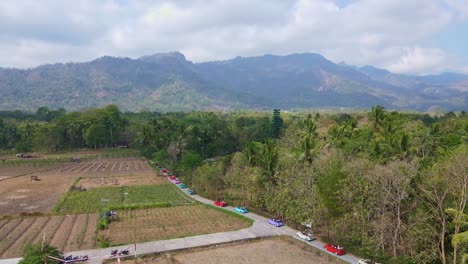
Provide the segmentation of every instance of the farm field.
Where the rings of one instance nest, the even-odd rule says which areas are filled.
[[[97,188],[101,187],[122,186],[144,185],[148,185],[167,184],[167,180],[162,177],[155,177],[154,172],[150,175],[125,176],[112,176],[94,177],[90,177],[82,178],[77,184],[77,186],[81,186],[87,189]]]
[[[193,201],[188,198],[177,190],[172,184],[166,183],[167,184],[153,185],[130,186],[118,187],[113,187],[97,188],[91,189],[85,192],[75,192],[69,193],[57,207],[57,211],[63,213],[86,213],[95,212],[101,209],[104,205],[101,199],[105,199],[109,200],[106,205],[113,207],[139,205],[147,205],[165,203],[176,205],[192,203]],[[128,192],[128,196],[124,194]]]
[[[129,157],[127,158],[100,158],[91,160],[84,162],[80,162],[60,167],[53,171],[54,173],[63,174],[63,173],[70,174],[78,174],[82,177],[118,176],[148,175],[147,176],[155,175],[155,172],[149,166],[144,158]]]
[[[250,223],[236,217],[202,205],[189,205],[164,208],[155,208],[125,211],[119,212],[119,221],[110,223],[107,230],[99,232],[109,238],[111,244],[115,245],[120,244],[134,243],[134,237],[137,237],[140,242],[191,236],[213,233],[237,230],[249,227]]]
[[[96,225],[98,218],[98,214],[82,214],[78,215],[65,215],[37,217],[29,217],[0,220],[0,258],[8,258],[17,257],[21,255],[23,245],[30,242],[39,243],[45,236],[45,241],[57,247],[63,251],[72,251],[86,249],[90,249],[95,247],[95,239]]]
[[[145,159],[132,157],[125,158],[99,158],[84,162],[65,162],[57,164],[54,159],[36,160],[12,160],[9,162],[0,162],[0,215],[14,215],[24,213],[50,213],[60,199],[67,191],[72,184],[81,177],[84,185],[90,188],[105,186],[118,186],[144,184],[156,184],[165,183],[164,178],[160,177],[155,177],[156,173],[148,166]],[[31,181],[30,175],[38,176],[41,181]],[[83,155],[83,152],[72,152],[74,154],[63,154],[67,157],[75,156],[76,153]],[[93,157],[92,152],[85,152],[89,157]],[[96,212],[93,210],[87,210],[84,212]],[[94,152],[94,156],[99,155]],[[117,151],[113,154],[118,155]]]
[[[23,176],[7,179],[0,181],[0,215],[7,215],[25,213],[35,213],[33,212],[45,213],[50,212],[57,202],[68,189],[76,179],[78,176],[69,175],[49,174],[47,171],[35,174],[39,177],[40,181],[31,181],[30,176]]]
[[[298,241],[291,239],[275,239],[271,239],[249,242],[245,242],[232,245],[222,245],[215,248],[200,249],[193,251],[190,250],[172,253],[168,253],[164,255],[150,258],[138,259],[137,263],[142,264],[171,264],[175,263],[182,264],[215,264],[219,263],[230,264],[282,264],[286,263],[303,264],[324,264],[341,263],[336,260],[332,260],[325,254],[317,254],[316,250]],[[121,263],[128,264],[134,264],[135,260],[128,260]]]

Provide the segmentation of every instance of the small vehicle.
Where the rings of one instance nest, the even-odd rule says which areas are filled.
[[[360,259],[358,262],[358,264],[380,264],[369,259]]]
[[[194,195],[197,193],[192,189],[188,189],[187,188],[186,193],[190,195]]]
[[[278,219],[272,218],[273,219],[268,219],[268,223],[276,227],[280,227],[285,225],[284,224],[283,221],[282,221]]]
[[[239,207],[235,207],[234,210],[235,211],[242,214],[248,213],[248,210],[244,207],[237,206]]]
[[[173,175],[168,177],[170,178],[168,179],[173,180],[177,180],[179,179],[175,176]]]
[[[227,203],[223,201],[215,201],[214,204],[215,206],[222,207],[226,207],[227,205]]]
[[[119,255],[129,255],[129,250],[121,250],[123,251],[119,252]]]
[[[346,251],[344,247],[338,245],[332,244],[326,244],[324,247],[326,250],[337,255],[342,255],[346,254]]]
[[[163,173],[168,173],[168,170],[164,168],[162,168],[161,171]]]
[[[188,187],[184,184],[182,183],[180,183],[176,185],[179,187],[177,188],[184,189]]]
[[[171,180],[172,183],[176,184],[180,184],[181,182],[178,180]]]
[[[117,249],[115,250],[111,250],[111,256],[116,256],[118,254],[118,250]]]
[[[307,241],[311,241],[315,240],[315,236],[311,233],[302,231],[303,232],[298,232],[296,235],[300,238]]]

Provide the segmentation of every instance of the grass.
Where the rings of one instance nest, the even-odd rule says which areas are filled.
[[[97,212],[101,210],[104,205],[101,199],[109,199],[106,203],[106,207],[111,208],[121,208],[156,207],[172,205],[188,204],[194,202],[181,195],[175,187],[169,184],[162,185],[149,185],[135,186],[113,187],[97,188],[91,189],[85,192],[67,192],[64,197],[57,205],[54,210],[59,213],[82,213]],[[125,193],[129,194],[125,197]]]
[[[211,205],[205,204],[203,205],[207,208],[208,208],[216,210],[222,212],[240,219],[245,221],[249,223],[250,223],[251,226],[254,222],[254,220],[236,212],[219,207]]]

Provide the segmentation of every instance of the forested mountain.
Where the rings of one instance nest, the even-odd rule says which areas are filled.
[[[137,111],[142,110],[160,111],[228,109],[246,108],[251,109],[269,109],[275,107],[287,109],[325,107],[341,107],[366,108],[376,104],[396,109],[429,110],[433,109],[456,110],[466,110],[468,102],[468,75],[448,74],[425,76],[415,76],[396,74],[370,66],[359,68],[341,64],[336,64],[317,54],[296,54],[285,56],[264,55],[259,57],[237,58],[224,61],[197,63],[189,62],[182,53],[174,52],[146,56],[136,59],[111,57],[105,56],[90,62],[45,65],[30,69],[12,69],[0,68],[0,110],[25,109],[33,110],[42,106],[75,110],[104,106],[112,103],[125,110]]]

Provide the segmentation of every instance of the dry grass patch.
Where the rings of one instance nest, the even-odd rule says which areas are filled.
[[[220,263],[227,264],[282,264],[286,263],[303,264],[323,264],[342,263],[340,261],[321,253],[315,249],[300,242],[289,239],[279,239],[272,239],[223,245],[205,249],[188,250],[179,252],[168,253],[154,257],[150,257],[136,260],[140,264],[171,264],[175,263],[182,264],[216,264]],[[134,264],[135,260],[129,260],[122,262],[125,264]]]

